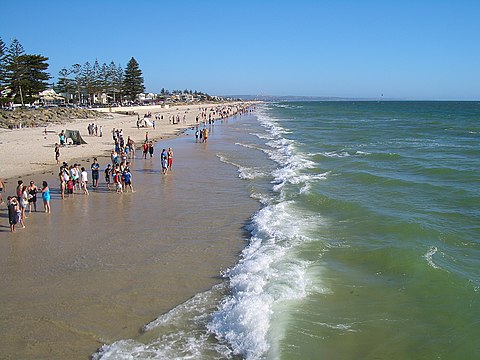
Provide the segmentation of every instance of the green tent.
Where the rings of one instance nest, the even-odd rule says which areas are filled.
[[[77,130],[65,130],[65,139],[66,143],[68,143],[68,139],[72,139],[74,145],[88,144],[83,140],[83,139],[81,136],[79,131]]]

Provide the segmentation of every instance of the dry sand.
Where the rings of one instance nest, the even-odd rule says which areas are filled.
[[[201,113],[201,108],[213,108],[223,105],[215,104],[203,104],[199,105],[187,105],[173,106],[167,109],[157,106],[144,106],[115,108],[98,110],[109,114],[103,119],[78,119],[61,124],[49,125],[45,136],[44,127],[16,129],[12,130],[0,129],[0,147],[1,151],[0,164],[0,179],[9,179],[46,171],[51,171],[56,166],[54,150],[55,144],[59,142],[58,134],[64,129],[79,130],[81,135],[87,144],[77,146],[72,145],[61,148],[60,155],[60,161],[69,163],[75,158],[87,158],[106,154],[113,149],[112,129],[123,129],[126,140],[129,135],[139,147],[145,138],[145,131],[149,132],[149,139],[159,139],[174,136],[180,133],[183,129],[196,124],[195,117]],[[163,120],[156,120],[156,130],[151,127],[137,129],[137,115],[121,115],[113,111],[133,111],[142,117],[147,113],[163,115]],[[103,136],[88,136],[87,125],[94,122],[98,127],[103,126]],[[180,118],[180,124],[172,124],[169,120],[169,116],[178,114]],[[6,187],[13,191],[11,185]],[[186,115],[185,123],[182,119]],[[155,120],[154,116],[149,120]],[[17,185],[15,180],[13,185]]]

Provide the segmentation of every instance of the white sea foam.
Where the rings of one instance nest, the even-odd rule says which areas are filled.
[[[427,253],[423,256],[427,261],[429,265],[435,269],[440,269],[440,267],[435,264],[433,260],[433,256],[437,253],[438,249],[437,247],[431,247]]]
[[[221,303],[207,327],[221,341],[226,341],[234,353],[242,356],[247,359],[259,359],[275,350],[282,334],[278,331],[271,331],[272,317],[276,308],[283,304],[305,298],[309,292],[327,291],[311,281],[309,274],[310,262],[298,260],[294,254],[297,247],[312,240],[307,235],[322,222],[318,214],[309,214],[297,208],[294,201],[285,198],[283,191],[288,184],[299,185],[298,193],[308,191],[311,182],[327,179],[328,173],[310,174],[303,171],[314,167],[314,163],[296,150],[294,141],[283,137],[287,132],[268,118],[260,116],[260,121],[271,135],[266,145],[272,148],[266,152],[280,166],[270,174],[273,178],[273,190],[279,192],[276,197],[267,199],[263,196],[265,206],[254,217],[250,228],[252,236],[249,245],[243,250],[241,259],[237,265],[225,273],[230,285],[230,293]]]
[[[237,168],[238,170],[239,176],[241,179],[245,179],[249,180],[257,178],[259,178],[267,176],[267,175],[262,169],[253,167],[245,167],[235,163],[231,161],[224,155],[220,154],[216,154],[219,159],[223,162],[231,165]]]
[[[299,216],[292,202],[282,202],[277,204],[265,207],[256,214],[252,223],[252,237],[249,245],[242,253],[242,259],[236,266],[226,272],[230,282],[231,294],[223,300],[208,327],[219,338],[227,341],[235,354],[239,354],[248,359],[259,359],[270,349],[271,341],[269,333],[274,306],[286,301],[304,298],[312,287],[305,273],[309,263],[305,261],[300,261],[292,257],[291,250],[300,244],[307,242],[309,238],[305,234],[306,228],[315,224],[314,220],[305,215]]]
[[[331,158],[340,158],[353,156],[357,156],[370,155],[370,153],[358,150],[356,151],[333,151],[320,153],[320,155]]]

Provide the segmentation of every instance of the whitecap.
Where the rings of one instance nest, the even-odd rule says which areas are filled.
[[[433,256],[437,253],[438,249],[437,247],[431,247],[427,253],[423,256],[427,261],[430,266],[435,269],[440,269],[440,267],[435,264],[433,260]]]

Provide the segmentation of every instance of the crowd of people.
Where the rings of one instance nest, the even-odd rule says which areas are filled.
[[[100,171],[104,174],[105,185],[108,190],[113,189],[116,193],[134,192],[133,181],[129,160],[135,157],[135,142],[129,137],[125,141],[122,129],[112,129],[114,148],[111,153],[110,161],[103,171],[102,170],[97,158],[93,159],[90,169],[92,182],[90,186],[89,173],[86,168],[77,163],[70,165],[66,162],[61,163],[58,179],[60,186],[60,195],[63,200],[67,197],[74,197],[76,193],[82,193],[89,196],[89,189],[98,189],[99,185]],[[0,205],[7,204],[10,231],[15,232],[18,225],[25,229],[26,213],[37,212],[37,197],[40,193],[43,203],[43,209],[44,213],[50,213],[50,188],[47,181],[43,181],[41,187],[37,186],[34,181],[30,181],[28,186],[24,184],[22,180],[18,180],[15,196],[7,196],[6,203],[2,196],[6,190],[4,181],[0,178]],[[204,124],[203,129],[199,129],[199,116],[196,117],[197,125],[195,133],[196,141],[207,142],[210,133],[206,126],[208,118],[209,124],[213,124],[215,115],[222,118],[232,115],[232,109],[228,107],[214,109],[203,109],[200,115]],[[160,155],[162,174],[165,175],[173,169],[173,150],[170,146],[167,151],[164,147]],[[146,131],[144,144],[142,145],[143,159],[147,159],[148,153],[153,159],[154,151],[154,145]],[[55,143],[55,160],[59,165],[60,153],[60,148],[66,145],[64,130],[59,135],[59,143]],[[98,127],[94,124],[89,124],[87,129],[90,136],[102,136],[102,126]],[[177,114],[177,118],[172,118],[171,121],[180,121]],[[244,113],[246,109],[240,109],[239,113]]]
[[[50,189],[47,182],[43,181],[41,189],[36,185],[34,181],[30,181],[28,186],[23,183],[23,180],[18,180],[16,190],[16,196],[8,196],[6,200],[6,204],[8,211],[8,215],[10,230],[11,232],[15,232],[18,224],[20,224],[22,228],[25,228],[25,221],[27,212],[37,211],[37,194],[40,193],[43,201],[45,213],[50,213]],[[4,181],[0,178],[0,204],[4,204],[5,202],[1,194],[6,191]]]

